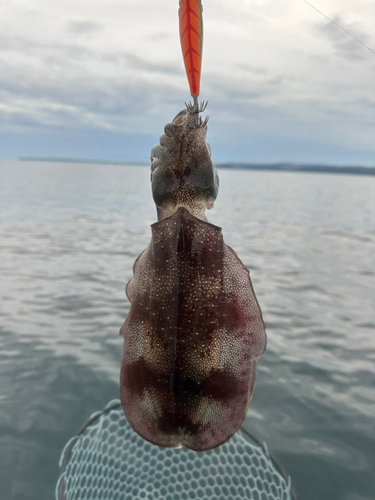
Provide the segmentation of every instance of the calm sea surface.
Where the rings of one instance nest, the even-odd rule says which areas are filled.
[[[265,440],[292,477],[300,500],[375,500],[375,178],[337,175],[220,170],[221,190],[215,208],[207,214],[211,222],[222,227],[225,241],[233,247],[250,271],[267,327],[268,347],[258,366],[258,383],[244,426],[259,438]],[[123,288],[131,277],[134,260],[150,241],[150,226],[156,219],[149,186],[149,168],[142,167],[26,162],[0,162],[0,499],[5,500],[52,500],[58,473],[58,459],[63,446],[89,416],[119,394],[118,382],[123,341],[117,334],[129,309]]]

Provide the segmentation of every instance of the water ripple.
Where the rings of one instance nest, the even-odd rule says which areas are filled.
[[[257,388],[245,423],[250,430],[268,442],[292,476],[302,499],[359,500],[374,498],[375,433],[373,423],[375,412],[375,313],[374,309],[375,265],[374,259],[375,179],[286,173],[220,171],[221,191],[215,207],[208,215],[210,221],[222,227],[225,241],[233,247],[250,271],[268,330],[268,347],[259,364]],[[124,286],[131,277],[134,260],[149,242],[155,213],[148,186],[149,173],[147,168],[111,166],[3,163],[1,167],[0,202],[1,287],[0,331],[1,375],[0,444],[5,451],[0,468],[0,483],[5,485],[5,497],[14,500],[45,500],[51,498],[56,478],[56,466],[61,448],[88,415],[118,395],[118,381],[123,342],[118,333],[129,309]],[[17,484],[8,480],[19,469]]]

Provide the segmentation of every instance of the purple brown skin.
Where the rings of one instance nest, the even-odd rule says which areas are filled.
[[[194,128],[194,116],[186,110],[179,113],[172,123],[168,124],[158,146],[152,149],[152,187],[160,221],[152,225],[152,241],[134,263],[134,275],[128,284],[126,291],[131,304],[131,309],[120,333],[124,338],[124,352],[122,364],[120,386],[122,404],[126,418],[135,431],[148,441],[159,446],[177,448],[182,446],[197,451],[209,450],[223,444],[237,431],[244,419],[253,391],[256,378],[256,364],[266,345],[265,329],[260,309],[251,284],[249,273],[234,251],[223,242],[221,228],[206,222],[204,211],[212,206],[217,194],[218,180],[206,141],[206,126]]]
[[[194,115],[183,109],[174,119],[173,122],[165,126],[164,133],[160,138],[160,145],[155,146],[151,152],[151,178],[153,198],[157,207],[159,220],[172,215],[178,207],[185,206],[192,214],[201,219],[207,220],[204,213],[206,209],[212,208],[218,193],[219,185],[219,179],[211,157],[210,148],[206,140],[207,126],[194,127]]]

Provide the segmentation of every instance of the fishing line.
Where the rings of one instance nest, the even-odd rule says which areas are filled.
[[[375,51],[373,50],[362,41],[354,35],[349,31],[333,20],[327,16],[311,4],[306,0],[303,1],[306,3],[312,8],[328,20],[334,24],[348,34],[353,38],[360,43],[371,52],[375,55]]]

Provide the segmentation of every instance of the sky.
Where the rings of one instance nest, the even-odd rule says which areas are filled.
[[[165,125],[183,108],[190,95],[181,53],[178,30],[178,0],[0,0],[0,159],[16,159],[21,156],[62,157],[149,162],[151,147],[157,143]],[[201,99],[210,101],[206,113],[210,115],[208,135],[214,162],[288,162],[375,166],[375,55],[313,9],[303,0],[203,0],[205,31],[201,88]],[[375,0],[310,0],[314,6],[349,31],[375,51]]]

